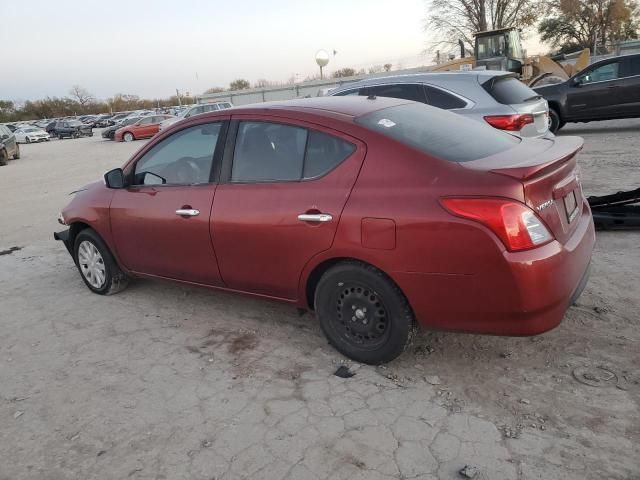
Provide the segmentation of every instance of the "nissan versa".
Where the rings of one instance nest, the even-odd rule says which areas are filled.
[[[408,346],[418,325],[435,329],[505,335],[534,335],[556,327],[584,287],[595,238],[592,218],[577,175],[576,156],[582,146],[581,138],[523,139],[443,110],[403,99],[351,96],[296,100],[208,113],[175,124],[152,139],[122,167],[106,173],[103,181],[85,186],[62,211],[58,220],[69,228],[54,235],[66,245],[90,291],[110,295],[125,287],[130,277],[154,277],[274,299],[315,311],[324,332],[336,349],[357,361],[374,364],[393,360]]]

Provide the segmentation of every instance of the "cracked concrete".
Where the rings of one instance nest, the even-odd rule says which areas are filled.
[[[0,214],[0,251],[15,246],[25,247],[0,258],[0,479],[296,479],[455,479],[466,464],[478,468],[478,479],[630,479],[640,477],[640,390],[637,310],[639,294],[637,233],[599,233],[591,281],[578,305],[571,309],[560,328],[536,338],[507,338],[427,332],[419,336],[412,350],[384,368],[349,363],[327,345],[313,317],[282,305],[165,283],[138,281],[114,297],[93,296],[84,285],[65,250],[50,239],[58,209],[67,200],[66,193],[126,159],[133,146],[104,142],[95,137],[23,146],[23,159],[0,169],[0,196],[5,207]],[[585,131],[586,147],[580,161],[586,194],[624,188],[625,183],[640,183],[640,174],[626,168],[640,141],[628,125],[640,127],[639,120],[567,127],[567,133]],[[621,382],[594,389],[573,379],[573,368],[587,364],[608,366]],[[611,142],[624,153],[608,159],[608,170],[596,163],[603,144]],[[331,375],[340,364],[347,364],[357,375],[346,380]],[[423,380],[436,374],[441,379],[438,386]],[[37,174],[47,179],[35,185]]]

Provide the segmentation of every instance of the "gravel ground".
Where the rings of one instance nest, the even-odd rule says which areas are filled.
[[[456,479],[464,466],[475,479],[640,479],[640,357],[638,324],[640,253],[637,232],[598,233],[591,280],[577,306],[571,308],[559,328],[534,338],[509,338],[430,332],[421,333],[411,351],[385,367],[360,366],[348,362],[327,345],[314,318],[287,306],[166,283],[138,281],[113,298],[93,295],[85,287],[63,246],[52,239],[58,210],[68,201],[68,193],[121,164],[143,142],[119,145],[97,137],[22,146],[23,158],[0,169],[0,420],[0,479],[327,479]],[[580,159],[585,194],[603,194],[640,185],[640,119],[567,126],[561,133],[584,136],[586,145]],[[344,362],[357,374],[349,379],[335,378],[332,372]]]

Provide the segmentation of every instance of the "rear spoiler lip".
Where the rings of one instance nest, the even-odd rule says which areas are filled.
[[[505,152],[473,162],[467,162],[465,166],[476,169],[482,169],[489,172],[513,178],[522,181],[538,177],[558,168],[558,166],[569,161],[583,148],[584,140],[580,137],[569,136],[571,137],[557,137],[550,139],[523,140],[519,146]],[[511,166],[505,167],[491,168],[491,163],[497,164],[511,162]],[[513,161],[513,155],[523,155],[521,162]],[[550,146],[539,144],[532,143],[542,141],[553,142]],[[548,148],[540,148],[544,145]]]

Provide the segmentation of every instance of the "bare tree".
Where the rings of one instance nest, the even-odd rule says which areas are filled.
[[[457,45],[460,39],[473,50],[473,34],[477,32],[509,27],[527,27],[533,25],[537,20],[540,14],[541,0],[432,0],[428,8],[428,12],[424,27],[426,32],[432,32],[440,37],[431,44],[432,48],[447,45]]]
[[[85,88],[79,85],[74,85],[69,92],[70,96],[75,100],[83,107],[90,103],[95,101],[95,97]]]
[[[224,88],[220,87],[213,87],[204,91],[204,95],[205,94],[219,93],[224,91]]]
[[[608,42],[614,42],[628,38],[637,38],[638,32],[638,11],[636,3],[630,0],[549,0],[546,4],[548,16],[539,23],[538,30],[542,41],[550,44],[561,52],[585,48],[593,48],[595,44],[604,45]]]

